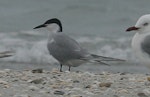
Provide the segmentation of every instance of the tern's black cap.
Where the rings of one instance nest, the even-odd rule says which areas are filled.
[[[56,18],[52,18],[52,19],[47,20],[45,23],[34,28],[35,29],[45,27],[50,24],[55,23],[60,27],[59,33],[60,32],[62,32],[62,25],[60,20]]]

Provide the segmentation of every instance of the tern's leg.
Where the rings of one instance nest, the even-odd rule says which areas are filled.
[[[60,72],[62,72],[62,64],[60,64]]]
[[[70,71],[71,67],[70,65],[68,70]]]

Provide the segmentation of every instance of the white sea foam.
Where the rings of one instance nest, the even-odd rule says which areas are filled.
[[[10,61],[23,62],[42,63],[53,63],[57,61],[51,56],[50,56],[48,51],[47,48],[47,38],[49,38],[45,36],[45,37],[40,39],[36,37],[42,35],[38,33],[36,34],[32,34],[37,32],[32,31],[27,31],[23,32],[24,33],[30,35],[28,36],[24,36],[24,34],[16,34],[20,32],[12,32],[9,36],[8,34],[10,33],[1,33],[0,36],[1,39],[0,44],[0,50],[3,51],[7,50],[11,50],[15,51],[15,55],[9,58],[1,59],[1,61]],[[89,37],[80,37],[76,39],[78,42],[85,45],[89,51],[100,55],[108,56],[117,58],[128,59],[135,59],[132,56],[130,47],[125,47],[127,48],[121,47],[125,45],[126,45],[129,40],[125,38],[115,39],[112,40],[106,39],[99,37],[93,37],[95,38]],[[33,39],[28,40],[28,38],[29,36],[33,38],[34,41],[31,40]],[[31,34],[29,33],[31,32]],[[36,42],[35,40],[36,39]]]
[[[81,37],[77,39],[78,42],[83,43],[96,43],[100,42],[105,41],[105,39],[100,37],[91,38],[89,37]]]

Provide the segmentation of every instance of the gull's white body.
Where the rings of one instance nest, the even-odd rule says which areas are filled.
[[[132,49],[134,53],[141,63],[143,65],[145,65],[150,68],[150,14],[145,15],[141,16],[135,25],[135,26],[129,28],[125,31],[136,31],[136,33],[132,39],[132,41],[131,46],[132,44]]]
[[[136,33],[132,39],[132,44],[131,42],[132,49],[135,55],[139,60],[141,63],[142,64],[144,64],[150,68],[150,57],[147,53],[143,52],[141,48],[141,44],[144,40],[147,35],[150,35],[150,33],[141,34],[137,33]]]

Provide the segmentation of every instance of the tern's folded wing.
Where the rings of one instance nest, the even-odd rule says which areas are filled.
[[[75,40],[66,35],[62,33],[63,34],[60,34],[56,36],[52,37],[54,38],[54,42],[53,43],[49,43],[48,45],[48,49],[49,49],[51,55],[55,57],[57,60],[61,61],[65,61],[73,59],[78,59],[82,58],[88,54],[86,50],[81,47]]]

